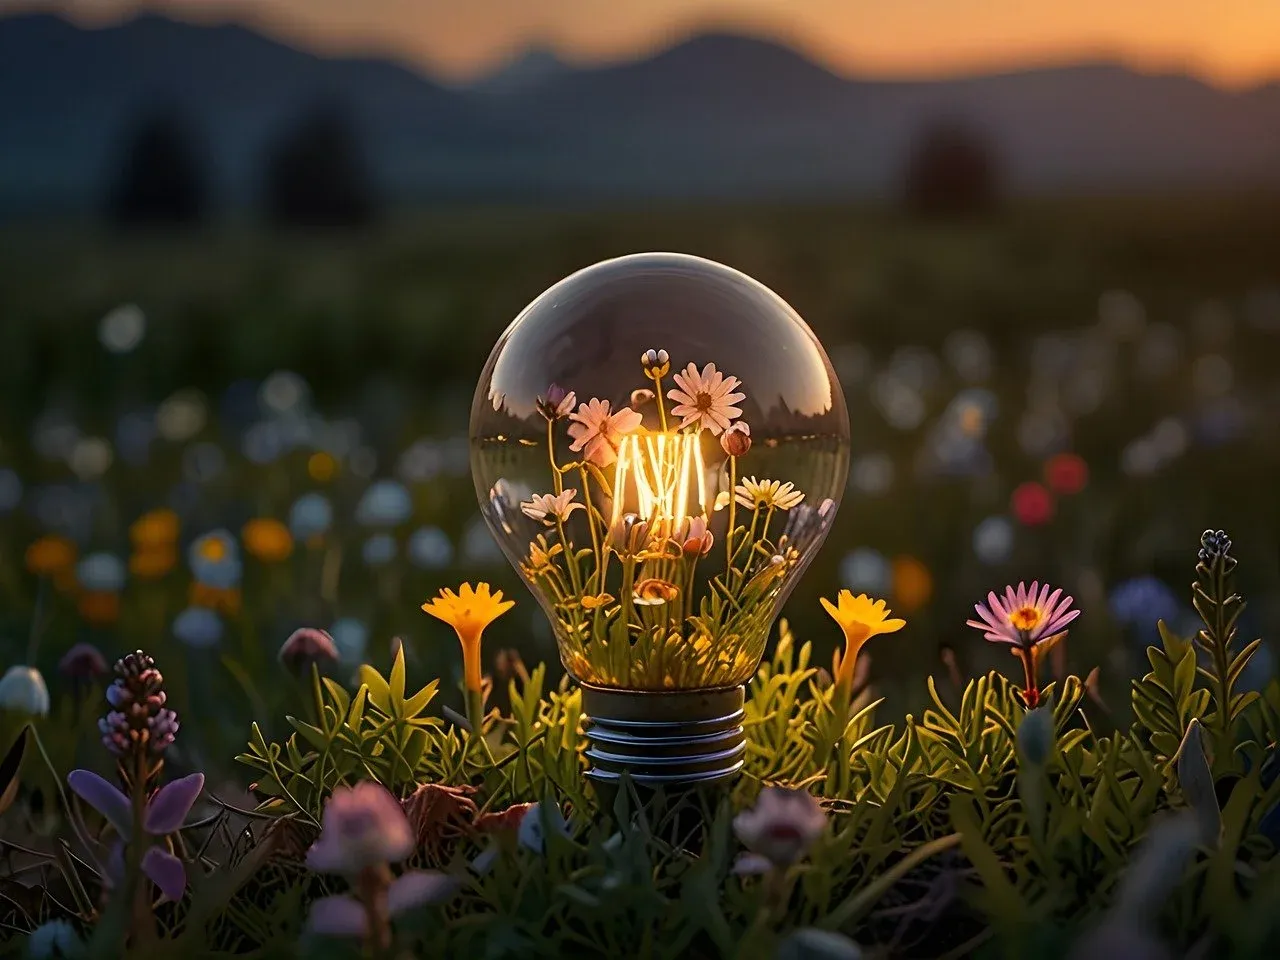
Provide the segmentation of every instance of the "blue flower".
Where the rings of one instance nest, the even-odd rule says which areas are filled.
[[[840,562],[839,571],[841,582],[850,590],[879,596],[890,593],[892,578],[890,565],[883,555],[871,548],[858,548],[847,554]]]
[[[368,538],[364,543],[362,549],[362,554],[365,564],[372,567],[382,566],[390,563],[395,559],[397,551],[397,545],[393,536],[388,533],[379,533]]]
[[[231,589],[238,585],[242,574],[242,565],[237,541],[228,531],[221,529],[204,534],[193,542],[188,551],[188,561],[196,580],[206,585],[220,589]]]
[[[988,564],[1001,564],[1008,559],[1012,550],[1014,538],[1014,528],[1012,523],[1007,517],[996,515],[984,519],[975,529],[973,536],[973,550],[982,562]]]
[[[201,607],[188,607],[177,616],[173,624],[173,633],[180,641],[192,648],[202,649],[212,647],[220,642],[223,631],[223,624],[217,613],[212,610]]]
[[[361,525],[374,528],[387,528],[396,526],[407,520],[412,512],[412,502],[408,490],[400,483],[394,480],[381,480],[369,485],[358,503],[356,510],[356,521]]]
[[[27,940],[27,955],[33,960],[54,960],[59,957],[68,960],[85,955],[84,944],[74,927],[67,920],[52,920],[39,926],[32,931]]]
[[[293,537],[299,541],[305,541],[328,532],[332,523],[332,506],[328,498],[317,492],[310,492],[298,498],[291,507],[288,524]]]
[[[99,552],[85,555],[77,565],[76,572],[78,582],[84,589],[95,592],[116,593],[123,588],[126,576],[126,570],[122,561],[111,553]]]
[[[448,567],[453,559],[453,546],[447,534],[438,527],[424,526],[414,531],[409,540],[407,548],[409,559],[414,565],[423,569],[433,570]]]
[[[6,513],[16,508],[21,501],[23,492],[23,485],[17,473],[11,469],[3,468],[0,472],[0,513]]]
[[[1134,630],[1143,641],[1151,641],[1158,636],[1157,621],[1162,620],[1172,628],[1180,620],[1183,608],[1173,590],[1154,576],[1144,575],[1124,581],[1112,590],[1109,600],[1109,606],[1113,617],[1120,625]]]
[[[329,631],[330,636],[337,648],[341,662],[345,664],[356,664],[363,661],[368,638],[368,628],[359,620],[352,617],[344,617],[334,622]]]

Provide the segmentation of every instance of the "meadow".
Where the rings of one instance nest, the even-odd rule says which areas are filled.
[[[1280,514],[1273,483],[1280,460],[1280,201],[1270,196],[1155,197],[1015,202],[985,220],[939,223],[908,220],[890,210],[850,206],[448,210],[391,220],[366,232],[320,236],[273,235],[235,224],[201,235],[115,235],[61,226],[6,227],[0,246],[0,655],[44,674],[54,707],[40,728],[50,764],[25,759],[20,805],[29,822],[50,824],[58,788],[49,770],[96,764],[98,704],[63,658],[78,643],[92,644],[109,662],[139,647],[156,659],[183,727],[169,762],[204,773],[220,797],[251,809],[246,769],[234,762],[256,720],[270,742],[321,695],[278,663],[280,645],[300,626],[328,630],[341,658],[333,675],[347,681],[366,663],[387,675],[401,649],[411,689],[440,676],[439,702],[461,712],[462,665],[449,631],[418,608],[442,587],[487,580],[519,603],[484,634],[495,705],[514,710],[534,664],[547,662],[549,689],[562,673],[548,627],[482,524],[469,471],[467,421],[476,377],[494,341],[523,305],[560,277],[604,257],[648,249],[678,250],[723,261],[763,281],[795,306],[827,348],[847,395],[854,454],[848,490],[825,548],[783,611],[791,632],[825,666],[841,635],[817,602],[843,588],[885,599],[907,628],[867,646],[870,684],[893,714],[929,706],[926,674],[955,695],[993,667],[1017,680],[1016,664],[964,624],[989,591],[1032,579],[1063,586],[1081,612],[1050,668],[1078,705],[1084,687],[1117,728],[1130,724],[1130,680],[1147,672],[1158,618],[1184,638],[1199,629],[1189,588],[1202,529],[1232,530],[1240,591],[1251,601],[1238,626],[1243,640],[1274,636],[1280,624]],[[451,734],[431,732],[442,782],[497,778]],[[1267,641],[1242,665],[1241,689],[1266,691],[1274,669]],[[503,780],[506,800],[538,799],[534,775],[522,787]],[[992,701],[1014,709],[1003,687]]]

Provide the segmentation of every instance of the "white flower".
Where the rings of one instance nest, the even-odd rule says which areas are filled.
[[[367,538],[362,547],[362,557],[367,567],[380,567],[390,563],[395,559],[397,551],[397,544],[393,536],[387,533],[379,533]]]
[[[28,717],[42,717],[48,715],[50,707],[50,697],[44,679],[36,668],[25,666],[13,666],[8,669],[0,681],[0,709],[6,710]]]
[[[761,480],[751,477],[743,480],[734,490],[736,502],[747,508],[773,508],[788,510],[800,504],[804,497],[804,493],[795,489],[793,483],[767,479]]]
[[[627,406],[613,413],[609,401],[593,398],[587,403],[581,404],[576,412],[570,415],[569,435],[574,439],[569,449],[575,452],[583,452],[586,459],[600,467],[607,466],[615,461],[622,436],[638,429],[642,421],[641,415]]]
[[[77,564],[76,573],[79,584],[88,591],[118,593],[124,586],[126,572],[123,562],[113,554],[102,552],[88,554]]]
[[[412,499],[407,489],[395,480],[381,480],[370,485],[363,494],[356,507],[356,521],[363,526],[375,528],[391,528],[403,523],[412,514]]]
[[[415,566],[424,569],[440,569],[446,567],[452,562],[454,552],[453,545],[447,534],[440,528],[432,526],[419,527],[410,537],[407,546],[408,557]]]
[[[677,386],[668,392],[668,398],[676,403],[671,412],[682,419],[680,429],[696,424],[699,429],[708,429],[716,436],[729,427],[732,420],[741,416],[742,411],[735,404],[745,399],[745,394],[732,392],[742,383],[737,377],[726,376],[709,363],[699,372],[695,364],[691,363],[683,371],[672,376]]]
[[[734,832],[750,852],[735,867],[736,872],[749,873],[771,868],[784,868],[798,861],[809,849],[826,827],[826,817],[817,800],[806,791],[770,786],[763,789],[754,808],[737,814],[733,822]]]
[[[288,526],[294,538],[301,541],[305,541],[328,532],[332,522],[332,504],[323,494],[316,492],[305,493],[295,501],[290,509]]]
[[[532,499],[521,503],[521,511],[530,518],[541,521],[549,526],[555,521],[567,521],[575,509],[584,509],[583,504],[575,502],[576,489],[570,488],[557,495],[545,494],[534,494]]]
[[[219,643],[223,633],[223,623],[215,611],[201,607],[188,607],[175,617],[172,629],[175,637],[187,646],[198,649],[210,648]]]

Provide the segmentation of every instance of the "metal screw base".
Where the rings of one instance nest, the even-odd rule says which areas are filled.
[[[586,755],[591,765],[586,775],[597,784],[616,784],[626,772],[636,784],[654,787],[685,787],[711,783],[736,776],[743,764],[746,746],[743,722],[744,687],[681,691],[638,691],[611,689],[582,684],[583,713],[588,717]]]

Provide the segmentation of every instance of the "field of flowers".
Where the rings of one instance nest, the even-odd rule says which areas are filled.
[[[1025,206],[988,223],[921,226],[874,210],[824,209],[444,213],[352,237],[98,237],[52,230],[0,236],[0,582],[0,751],[0,929],[35,955],[117,955],[125,941],[150,953],[310,949],[433,956],[857,956],[965,956],[1059,955],[1077,935],[1192,945],[1204,956],[1253,956],[1273,931],[1246,900],[1275,901],[1280,883],[1269,857],[1280,696],[1269,638],[1280,624],[1280,512],[1271,482],[1280,464],[1280,221],[1274,201],[1250,199]],[[846,393],[854,444],[849,486],[827,542],[783,611],[786,622],[747,693],[748,763],[732,794],[677,801],[583,787],[578,693],[562,679],[551,631],[479,516],[466,427],[476,378],[493,342],[525,303],[566,273],[606,256],[646,249],[676,249],[722,260],[762,280],[793,304],[826,345]],[[422,606],[465,580],[517,600],[468,644],[451,601]]]

